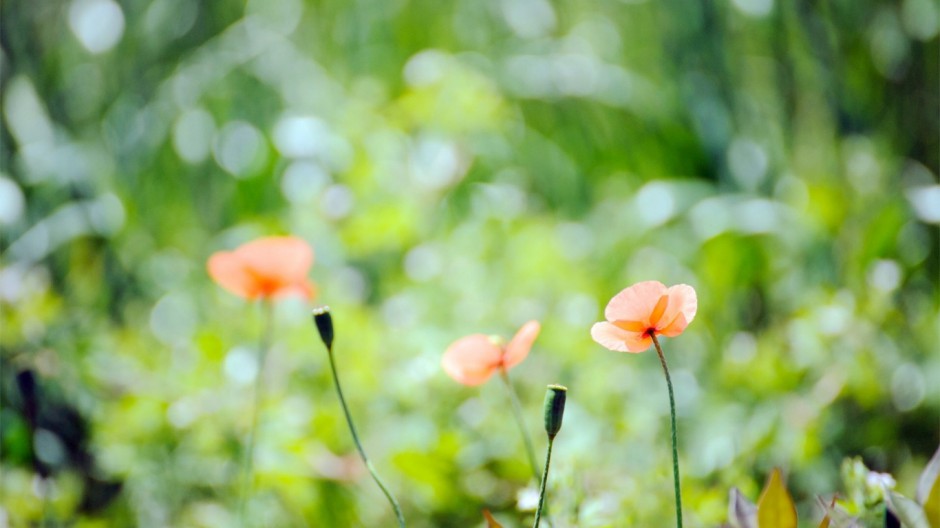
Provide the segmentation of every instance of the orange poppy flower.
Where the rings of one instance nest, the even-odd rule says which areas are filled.
[[[697,309],[697,298],[695,290],[690,285],[682,284],[668,287],[657,281],[645,281],[633,285],[623,290],[611,299],[605,310],[605,317],[608,321],[594,324],[591,330],[592,339],[610,350],[636,353],[646,351],[652,345],[652,335],[677,336],[682,333],[695,316]]]
[[[527,356],[540,331],[540,323],[534,320],[526,323],[520,328],[508,344],[502,345],[499,339],[481,334],[475,334],[464,337],[451,344],[445,352],[442,361],[443,369],[457,382],[471,386],[482,384],[500,369],[507,370],[522,362]]]
[[[230,252],[222,251],[213,254],[207,264],[209,274],[213,280],[225,289],[239,296],[249,299],[268,299],[290,295],[300,295],[309,299],[315,295],[315,285],[306,277],[313,262],[314,256],[312,247],[303,240],[294,236],[261,238],[243,245]]]

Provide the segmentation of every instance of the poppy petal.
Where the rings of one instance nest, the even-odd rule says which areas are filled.
[[[656,333],[667,337],[676,337],[682,333],[688,325],[688,322],[682,314],[679,314],[669,325],[662,329],[657,331]]]
[[[442,357],[442,366],[446,373],[459,383],[472,386],[482,384],[500,367],[502,350],[492,342],[489,337],[482,334],[474,334],[460,339],[449,346]]]
[[[250,299],[258,298],[259,292],[254,277],[246,270],[241,260],[232,252],[223,251],[212,254],[208,261],[207,269],[210,276],[213,280],[225,289],[239,296]]]
[[[645,281],[633,285],[623,290],[613,297],[605,309],[605,318],[609,321],[628,321],[641,322],[648,325],[650,316],[654,310],[660,298],[666,291],[665,285],[657,281]]]
[[[690,285],[680,284],[668,288],[666,295],[669,299],[667,307],[657,326],[657,332],[668,337],[674,337],[682,333],[695,316],[697,311],[697,296],[695,291]]]
[[[260,279],[271,284],[286,286],[296,285],[306,281],[306,276],[315,259],[311,246],[305,241],[296,237],[267,237],[256,240],[239,247],[235,252],[238,257],[250,271]]]
[[[506,347],[503,359],[503,365],[508,369],[522,362],[527,356],[535,340],[539,335],[541,327],[540,323],[535,320],[527,322],[521,327],[510,341]]]
[[[302,282],[281,286],[272,294],[272,298],[280,298],[294,296],[302,297],[308,300],[316,298],[317,288],[316,283],[305,279]]]
[[[647,350],[652,342],[651,338],[647,335],[640,333],[627,331],[608,322],[600,322],[593,325],[591,331],[591,336],[596,342],[613,351],[638,353]]]

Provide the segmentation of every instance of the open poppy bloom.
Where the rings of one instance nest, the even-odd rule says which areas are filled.
[[[652,345],[652,335],[679,336],[694,318],[697,310],[697,298],[695,290],[690,285],[682,284],[668,287],[657,281],[645,281],[633,285],[623,290],[611,299],[605,310],[605,317],[608,321],[594,324],[591,330],[592,339],[610,350],[636,353],[645,351]]]
[[[214,253],[210,258],[207,265],[208,271],[213,280],[227,290],[239,296],[249,299],[268,299],[290,295],[299,295],[309,299],[313,297],[315,292],[314,284],[306,277],[314,259],[313,248],[301,238],[286,236],[261,238],[245,244],[230,252],[222,251]]]
[[[527,356],[540,331],[540,323],[534,320],[525,323],[505,346],[496,338],[482,334],[475,334],[464,337],[451,344],[445,352],[442,361],[443,369],[457,382],[471,386],[482,384],[498,371],[508,369],[522,362]]]

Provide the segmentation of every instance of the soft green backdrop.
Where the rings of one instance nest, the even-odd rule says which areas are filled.
[[[520,441],[497,379],[477,389],[457,385],[438,366],[443,349],[456,338],[476,331],[510,336],[526,319],[540,319],[544,329],[528,360],[512,371],[540,451],[544,448],[540,408],[546,383],[570,387],[565,425],[556,442],[549,500],[557,526],[664,526],[673,521],[667,395],[655,354],[613,354],[592,342],[588,333],[610,296],[639,279],[689,283],[699,291],[699,315],[683,336],[664,342],[676,385],[687,526],[715,526],[725,519],[728,490],[735,485],[754,500],[771,467],[783,466],[806,523],[819,516],[814,496],[838,490],[842,458],[861,455],[870,467],[896,475],[899,490],[911,496],[917,473],[937,446],[940,427],[940,236],[938,64],[940,9],[934,0],[714,0],[543,0],[367,1],[11,0],[0,3],[2,100],[0,326],[3,390],[0,514],[16,527],[41,517],[13,375],[23,367],[38,371],[47,392],[68,403],[89,421],[89,443],[100,478],[124,481],[118,498],[92,515],[73,514],[86,474],[64,470],[55,480],[51,516],[87,526],[234,526],[239,448],[250,414],[254,351],[261,325],[260,311],[211,283],[204,268],[209,254],[263,235],[294,233],[315,246],[319,301],[334,308],[340,373],[369,455],[402,502],[410,526],[480,526],[484,506],[510,526],[532,522],[516,507],[530,481]],[[276,343],[270,357],[256,466],[260,480],[251,511],[267,526],[391,526],[391,511],[356,459],[306,305],[295,300],[278,303]],[[41,444],[53,461],[65,461],[55,436]]]

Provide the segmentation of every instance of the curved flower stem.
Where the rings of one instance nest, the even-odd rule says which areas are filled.
[[[254,401],[250,428],[245,443],[242,464],[242,490],[239,503],[239,518],[242,526],[247,526],[247,504],[254,487],[253,462],[255,445],[261,404],[263,399],[263,380],[265,361],[270,347],[273,334],[273,303],[266,301],[262,301],[262,306],[264,322],[264,326],[257,350],[257,368],[255,376],[254,393]]]
[[[527,431],[518,399],[509,377],[507,370],[504,368],[500,370],[500,375],[508,391],[514,416],[520,430],[531,469],[536,483],[542,478],[538,465],[532,440]]]
[[[553,437],[549,437],[545,465],[541,480],[538,507],[534,523],[534,528],[538,528],[539,526],[544,506],[546,491],[546,487],[550,465],[553,442]]]
[[[331,346],[328,346],[328,355],[333,378],[340,402],[344,412],[347,423],[360,456],[371,475],[384,494],[391,505],[394,511],[398,521],[399,527],[405,527],[405,521],[400,506],[378,475],[375,469],[369,460],[362,446],[342,391],[336,368]]]
[[[661,346],[654,332],[650,332],[649,334],[654,344],[664,371],[667,384],[670,402],[671,422],[671,432],[673,465],[675,496],[675,503],[677,522],[677,527],[682,528],[682,516],[681,495],[679,471],[677,441],[676,412],[673,388],[667,364]]]

